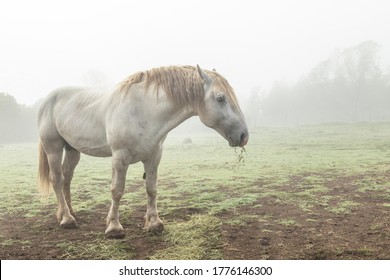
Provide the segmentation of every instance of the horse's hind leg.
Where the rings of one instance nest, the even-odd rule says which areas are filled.
[[[70,214],[75,218],[77,217],[76,216],[71,204],[71,202],[70,187],[73,176],[74,170],[78,163],[80,159],[80,152],[70,147],[66,147],[66,151],[64,161],[62,165],[62,169],[64,177],[64,185],[63,190],[65,197],[65,199],[70,211]]]
[[[60,223],[60,226],[66,228],[72,228],[76,227],[76,222],[75,218],[71,215],[70,210],[66,201],[64,193],[64,176],[62,170],[62,163],[63,149],[64,145],[58,141],[50,143],[50,145],[44,145],[47,156],[50,169],[50,179],[52,183],[57,199],[58,205],[57,217]]]

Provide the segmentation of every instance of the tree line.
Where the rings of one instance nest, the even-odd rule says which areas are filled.
[[[14,97],[8,94],[0,92],[0,143],[22,142],[26,142],[37,141],[38,137],[37,132],[37,109],[38,105],[32,106],[27,106],[18,104]]]
[[[390,121],[390,68],[383,70],[380,62],[379,51],[381,46],[371,41],[366,41],[356,46],[343,50],[334,51],[329,58],[319,63],[307,74],[293,84],[288,84],[281,81],[275,82],[272,88],[267,92],[256,88],[251,95],[246,111],[248,121],[252,126],[271,125],[295,125],[336,122],[385,121]]]

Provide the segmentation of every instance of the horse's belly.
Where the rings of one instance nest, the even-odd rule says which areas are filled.
[[[111,150],[109,146],[105,146],[89,147],[83,146],[85,147],[81,147],[77,148],[77,150],[84,154],[97,157],[109,157],[112,155]]]
[[[64,134],[59,131],[61,135],[67,143],[70,146],[80,152],[91,156],[102,157],[108,157],[112,155],[111,149],[106,140],[105,135],[101,135],[94,133],[87,133],[87,131],[78,131],[73,133],[69,133]]]

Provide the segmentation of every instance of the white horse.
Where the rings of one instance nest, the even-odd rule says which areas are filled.
[[[119,204],[124,191],[127,169],[130,164],[142,161],[146,177],[147,207],[145,229],[155,232],[162,232],[164,227],[158,215],[156,202],[157,186],[157,170],[161,159],[163,144],[168,132],[190,117],[197,115],[205,125],[214,129],[226,139],[230,145],[243,147],[248,142],[248,129],[233,90],[226,80],[214,71],[204,71],[198,67],[184,66],[171,66],[158,68],[136,73],[121,83],[113,93],[100,94],[91,89],[70,87],[58,89],[49,94],[43,102],[38,113],[38,121],[40,141],[39,148],[39,175],[41,190],[48,192],[51,184],[55,192],[58,204],[57,216],[61,227],[68,228],[76,227],[76,216],[71,205],[70,186],[74,170],[80,159],[80,153],[100,157],[112,157],[112,180],[111,184],[112,202],[107,219],[106,237],[121,238],[125,235],[119,220]]]

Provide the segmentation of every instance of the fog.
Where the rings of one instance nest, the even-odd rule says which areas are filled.
[[[344,122],[365,121],[389,121],[390,87],[390,29],[389,4],[385,1],[368,0],[348,1],[245,1],[180,1],[176,0],[158,1],[78,1],[74,0],[58,2],[41,0],[33,1],[2,0],[0,4],[2,14],[0,21],[0,131],[6,131],[18,125],[32,131],[34,111],[38,101],[55,88],[67,85],[84,85],[109,90],[126,77],[134,72],[164,65],[199,65],[206,69],[215,69],[229,80],[235,91],[251,128],[267,125],[296,125],[340,121]],[[15,137],[22,141],[29,140],[35,136]],[[4,132],[2,139],[11,133]],[[191,123],[200,124],[195,119]]]

